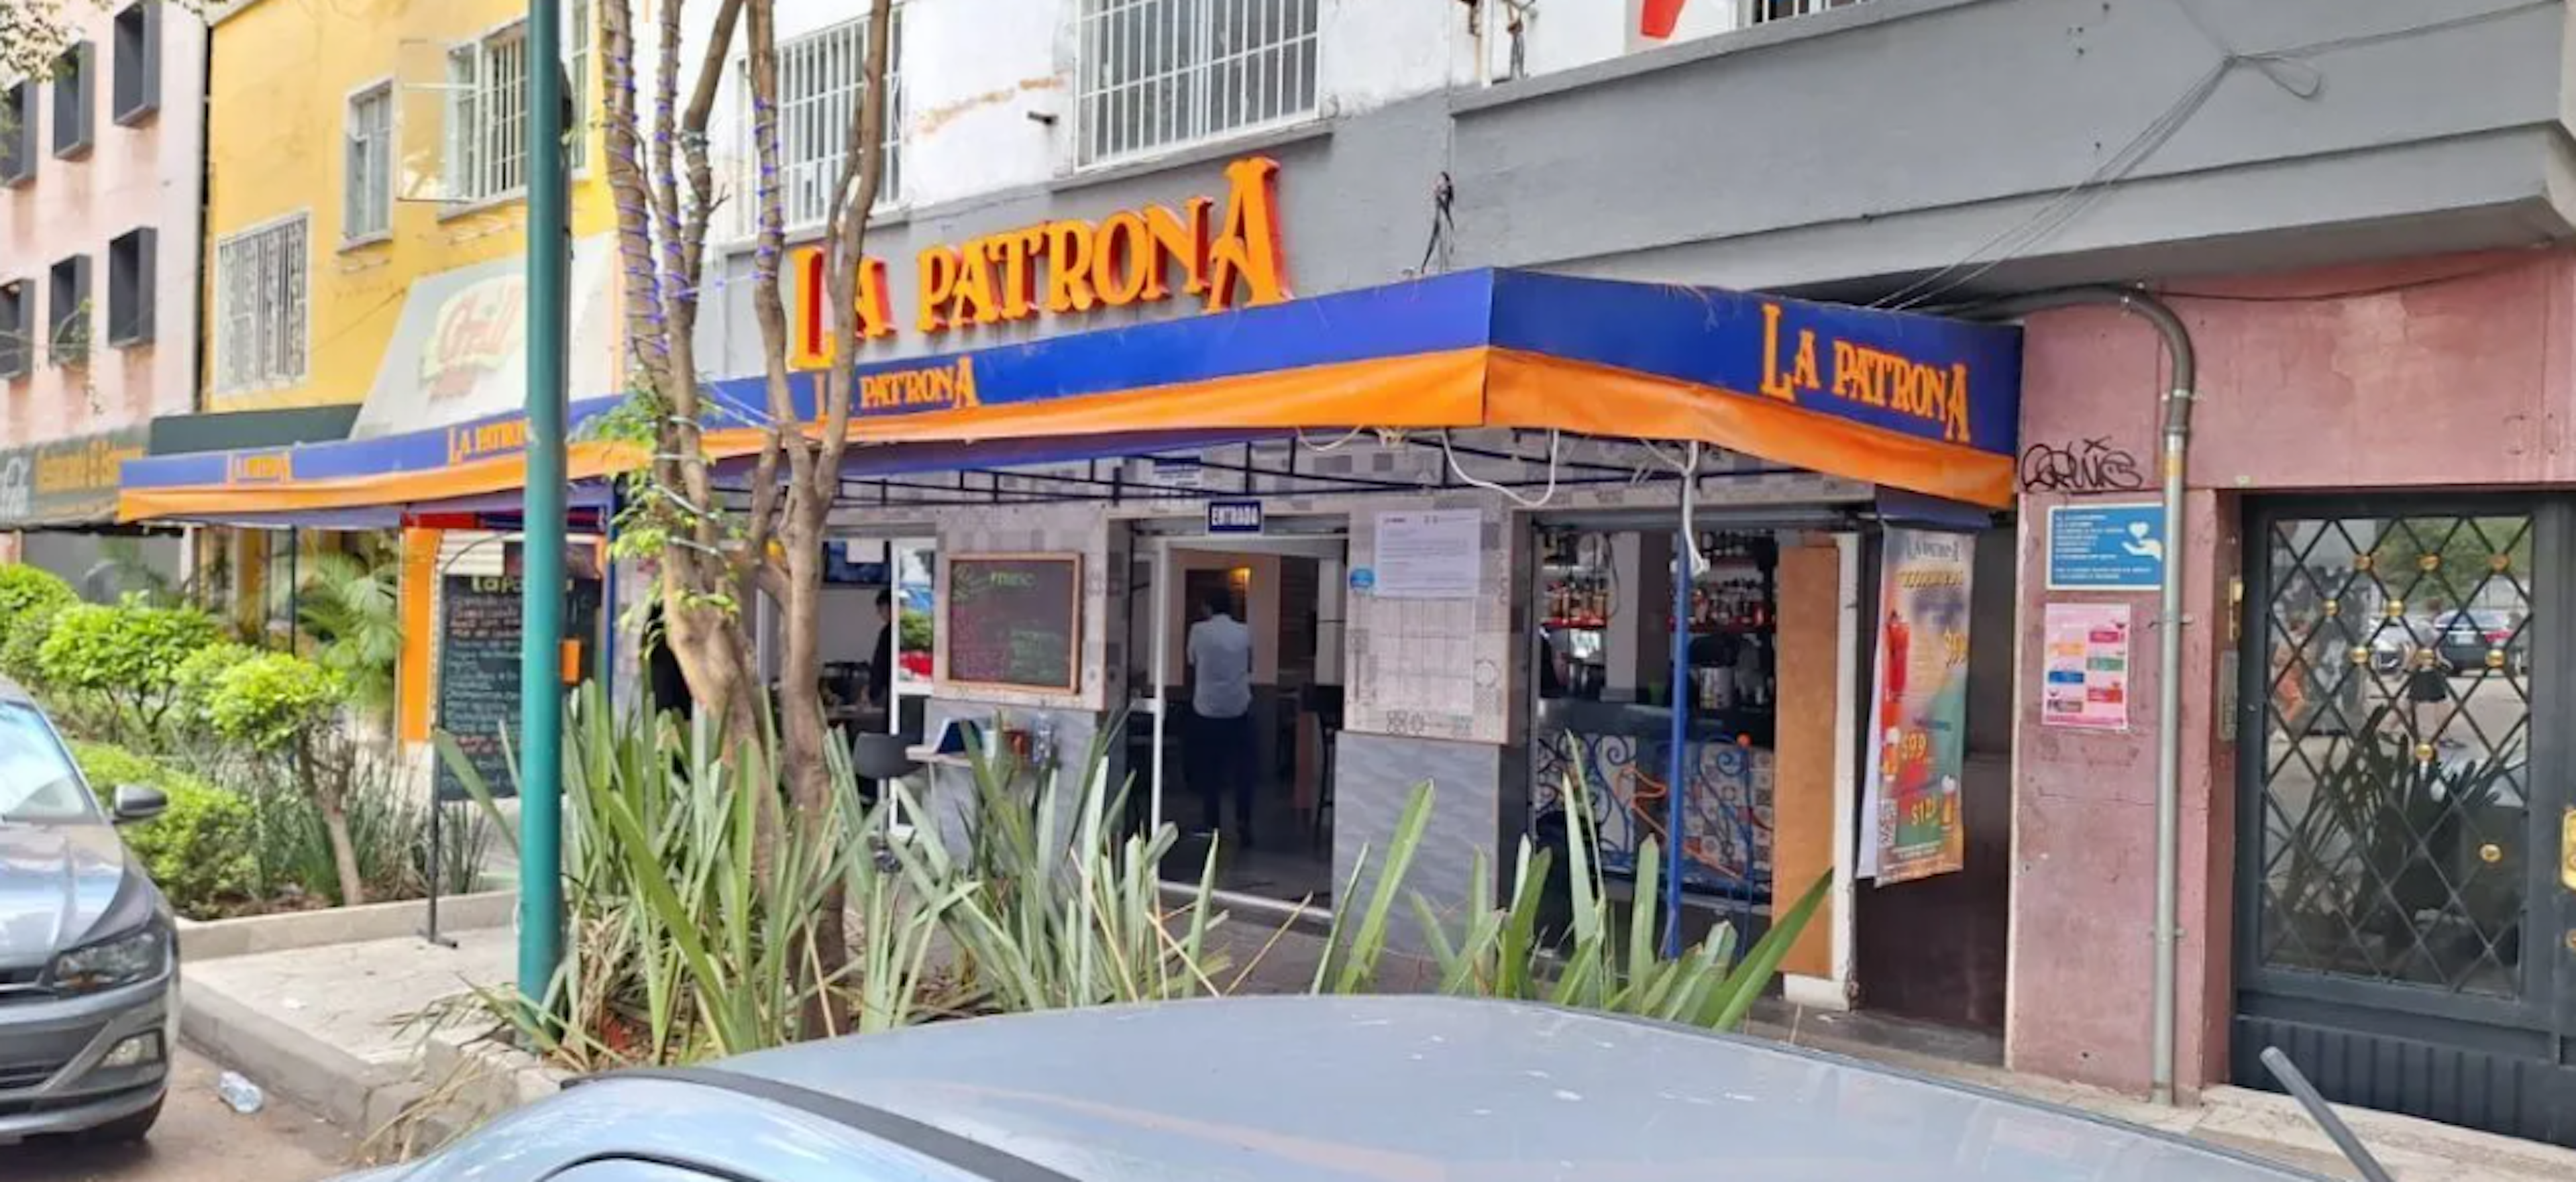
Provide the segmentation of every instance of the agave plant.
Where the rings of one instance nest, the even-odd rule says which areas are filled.
[[[584,687],[567,710],[562,829],[568,941],[549,994],[533,1007],[507,990],[479,994],[475,1008],[501,1021],[547,1058],[576,1069],[691,1062],[789,1043],[809,1035],[811,1014],[825,1014],[824,1035],[896,1028],[953,1008],[930,994],[932,953],[943,915],[969,887],[935,882],[925,891],[869,854],[887,824],[884,810],[862,808],[846,757],[828,762],[836,791],[821,815],[803,814],[763,851],[758,798],[781,790],[769,743],[728,744],[709,715],[684,726],[674,717],[617,716],[597,687]],[[848,964],[824,972],[817,948],[824,924],[850,922],[862,933]],[[473,795],[491,810],[491,794],[448,736],[440,736],[441,753]],[[847,897],[846,915],[826,911],[835,886]]]
[[[1495,900],[1490,865],[1480,850],[1473,861],[1463,929],[1455,929],[1419,894],[1402,885],[1428,824],[1435,793],[1428,783],[1417,788],[1401,816],[1382,869],[1356,927],[1346,935],[1337,916],[1327,957],[1319,964],[1312,988],[1324,994],[1373,990],[1388,946],[1391,915],[1400,894],[1408,898],[1444,994],[1528,1000],[1655,1018],[1722,1030],[1738,1028],[1827,893],[1830,877],[1822,877],[1776,917],[1769,931],[1738,959],[1732,925],[1718,924],[1702,942],[1675,958],[1663,955],[1655,908],[1662,860],[1651,837],[1640,848],[1633,903],[1623,926],[1601,876],[1587,786],[1579,771],[1568,774],[1564,797],[1569,826],[1570,923],[1561,947],[1541,926],[1552,856],[1523,837],[1509,902]],[[1354,897],[1368,859],[1365,850],[1343,897]]]
[[[985,1008],[1013,1012],[1220,994],[1228,961],[1207,939],[1223,918],[1212,901],[1215,860],[1211,851],[1193,894],[1173,905],[1157,871],[1179,836],[1169,824],[1149,833],[1121,833],[1127,789],[1108,784],[1106,737],[1124,732],[1115,724],[1099,729],[1080,764],[1061,768],[1032,767],[1006,753],[988,758],[969,742],[977,797],[963,863],[936,840],[906,843],[900,855],[918,890],[946,892],[963,883],[946,923]]]

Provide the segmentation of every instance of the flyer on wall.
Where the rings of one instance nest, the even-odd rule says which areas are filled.
[[[2046,605],[2042,724],[2046,725],[2108,731],[2128,730],[2130,611],[2125,604],[2053,603]]]
[[[1884,886],[1960,870],[1965,859],[1960,797],[1964,765],[1973,539],[1970,535],[1891,528],[1886,533],[1880,601],[1885,610],[1879,624],[1873,695],[1867,813],[1875,820],[1875,841],[1864,844],[1862,873]]]

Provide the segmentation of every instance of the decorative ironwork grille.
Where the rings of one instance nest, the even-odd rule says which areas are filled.
[[[2261,612],[2262,724],[2239,756],[2260,762],[2260,894],[2256,948],[2264,967],[2494,997],[2520,996],[2530,806],[2526,781],[2533,637],[2533,518],[2522,515],[2305,517],[2273,521],[2258,544],[2269,574]]]

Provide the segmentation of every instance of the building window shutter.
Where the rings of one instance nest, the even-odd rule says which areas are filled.
[[[36,175],[39,157],[37,84],[31,79],[20,81],[0,94],[0,185],[16,186],[31,181]]]
[[[47,303],[47,333],[51,363],[58,366],[86,364],[90,338],[91,261],[88,255],[72,255],[56,262],[51,269]]]
[[[120,348],[150,343],[154,337],[157,289],[156,246],[157,232],[151,227],[140,227],[118,237],[110,244],[108,285],[109,343]]]
[[[23,279],[0,285],[0,381],[25,377],[32,368],[34,302],[32,285]]]
[[[159,109],[160,96],[162,0],[135,0],[117,13],[113,25],[112,113],[115,124],[132,126],[145,121]]]
[[[87,154],[94,141],[94,115],[97,93],[95,82],[95,47],[85,39],[68,47],[55,59],[53,80],[52,151],[59,158],[72,158]]]

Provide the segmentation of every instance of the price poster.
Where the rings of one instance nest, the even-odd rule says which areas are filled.
[[[2125,731],[2129,724],[2130,609],[2126,604],[2052,603],[2046,606],[2042,721],[2044,725],[2103,731]]]
[[[1970,535],[1889,528],[1884,549],[1874,673],[1867,813],[1875,825],[1875,840],[1864,845],[1861,871],[1885,886],[1962,869],[1965,853],[1959,794],[1964,770],[1973,539]]]

